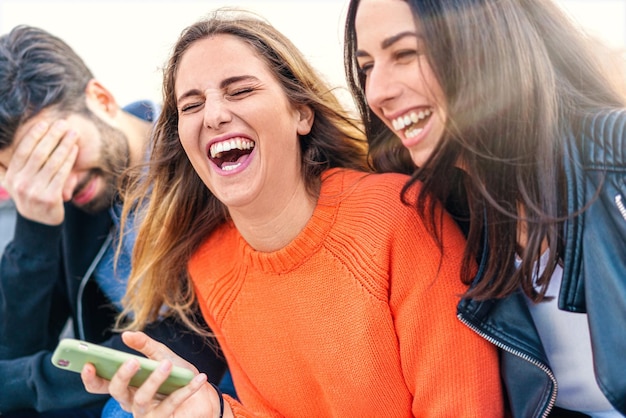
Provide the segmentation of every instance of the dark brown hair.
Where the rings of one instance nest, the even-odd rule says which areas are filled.
[[[19,25],[0,38],[0,150],[12,145],[16,129],[45,108],[52,108],[60,112],[73,112],[89,114],[85,99],[85,90],[89,81],[93,78],[93,74],[83,61],[69,45],[59,38],[39,28],[23,25]]]
[[[584,116],[601,108],[624,106],[623,85],[616,86],[604,71],[602,63],[594,54],[595,43],[570,21],[559,7],[550,0],[407,0],[426,47],[426,57],[445,95],[446,127],[442,140],[423,167],[411,168],[413,182],[422,181],[424,185],[416,208],[421,212],[434,210],[426,196],[431,195],[445,202],[450,200],[458,185],[451,183],[451,174],[459,164],[463,167],[469,225],[464,262],[463,281],[472,283],[471,261],[482,251],[483,239],[487,240],[487,258],[483,279],[468,291],[467,296],[481,299],[505,297],[521,288],[533,300],[542,300],[553,271],[561,256],[561,237],[562,221],[573,214],[564,213],[562,205],[566,198],[561,164],[564,139],[571,129],[576,130]],[[349,5],[345,30],[345,66],[348,83],[365,126],[374,168],[378,170],[407,172],[409,156],[394,135],[369,108],[366,102],[363,79],[357,68],[355,21],[359,0],[352,0]],[[537,293],[533,286],[534,265],[547,242],[549,249],[548,266],[538,280],[541,289]],[[525,237],[523,249],[518,243],[519,226],[524,228]],[[522,260],[516,267],[516,255]]]

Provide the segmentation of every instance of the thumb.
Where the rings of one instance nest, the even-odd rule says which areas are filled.
[[[122,340],[127,346],[140,352],[149,358],[156,360],[170,359],[170,353],[174,354],[164,345],[153,339],[141,331],[125,331],[122,335]]]
[[[149,358],[157,361],[168,360],[174,365],[184,367],[198,373],[197,368],[192,364],[187,361],[176,354],[165,345],[151,338],[143,332],[137,331],[125,331],[122,335],[123,342],[128,346],[140,352]]]

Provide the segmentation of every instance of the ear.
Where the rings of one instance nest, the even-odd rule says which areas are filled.
[[[297,131],[299,135],[307,135],[311,130],[315,115],[311,107],[306,105],[302,105],[296,109],[299,115],[298,127]]]
[[[88,83],[85,90],[88,107],[97,114],[98,111],[107,113],[110,117],[114,117],[119,109],[119,107],[115,99],[108,89],[107,89],[98,81],[92,78]]]

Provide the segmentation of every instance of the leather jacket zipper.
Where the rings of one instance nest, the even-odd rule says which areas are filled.
[[[554,385],[554,389],[551,394],[549,402],[541,416],[543,418],[547,418],[555,403],[558,387],[556,379],[553,373],[548,366],[517,350],[503,343],[482,331],[464,319],[461,313],[458,313],[457,316],[460,321],[487,341],[504,350],[532,364],[545,372],[552,381]]]
[[[618,193],[615,197],[615,202],[617,206],[619,211],[624,219],[626,220],[626,207],[623,202],[622,200],[622,196],[619,194]]]

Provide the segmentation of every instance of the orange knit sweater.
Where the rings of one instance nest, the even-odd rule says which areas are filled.
[[[407,178],[397,174],[369,175],[352,171],[332,169],[325,174],[318,203],[311,219],[294,241],[279,251],[268,253],[256,252],[243,239],[230,222],[213,233],[190,260],[189,270],[205,318],[216,335],[228,361],[241,403],[226,397],[236,416],[337,417],[494,417],[503,415],[496,349],[456,319],[456,305],[464,288],[460,281],[460,263],[464,240],[451,218],[444,219],[444,257],[441,263],[440,252],[414,209],[401,204],[400,191]]]

